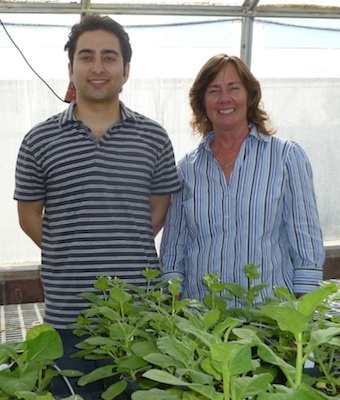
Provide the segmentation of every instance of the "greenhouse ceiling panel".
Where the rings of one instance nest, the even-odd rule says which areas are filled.
[[[131,0],[127,1],[121,0],[118,2],[112,0],[28,0],[24,1],[12,0],[0,0],[0,13],[27,13],[32,14],[37,13],[82,14],[94,13],[107,14],[177,15],[193,15],[243,17],[275,17],[340,18],[340,0],[224,0],[196,1],[160,0],[156,1],[148,0]]]

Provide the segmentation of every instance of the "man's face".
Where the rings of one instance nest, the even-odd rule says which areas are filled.
[[[74,56],[73,66],[69,65],[69,71],[70,79],[73,83],[77,91],[77,100],[83,100],[96,103],[103,103],[117,100],[122,87],[127,80],[129,75],[129,63],[124,67],[122,54],[117,36],[109,32],[102,30],[84,32],[78,39]]]

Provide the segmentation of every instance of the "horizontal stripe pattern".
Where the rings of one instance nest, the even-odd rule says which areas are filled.
[[[25,201],[45,200],[45,210],[43,224],[42,265],[41,271],[45,294],[45,322],[59,329],[73,323],[79,312],[88,305],[76,295],[82,292],[92,290],[95,277],[106,275],[115,276],[134,284],[145,285],[141,272],[145,267],[158,268],[159,262],[154,242],[150,210],[150,195],[166,195],[180,190],[171,141],[163,128],[157,123],[127,108],[121,103],[122,119],[99,140],[80,122],[73,118],[73,104],[65,111],[36,126],[24,137],[17,159],[15,199]]]
[[[207,291],[202,281],[205,274],[218,273],[223,282],[236,282],[247,288],[248,284],[243,269],[245,265],[253,263],[260,265],[260,277],[255,283],[265,282],[269,285],[262,293],[262,299],[273,294],[272,290],[274,286],[283,286],[295,293],[306,293],[318,286],[322,278],[322,268],[325,256],[313,184],[312,170],[306,154],[298,144],[290,141],[258,134],[253,126],[250,135],[241,147],[229,183],[225,179],[222,171],[210,150],[210,144],[214,137],[213,132],[205,137],[198,148],[180,160],[178,168],[183,190],[174,196],[164,229],[161,246],[161,269],[165,279],[176,276],[183,278],[183,296],[202,300]],[[229,302],[229,306],[238,306],[237,302]]]

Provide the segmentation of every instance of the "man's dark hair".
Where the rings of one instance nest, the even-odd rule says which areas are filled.
[[[101,16],[97,14],[87,15],[81,19],[81,21],[73,26],[69,35],[69,39],[64,48],[65,51],[68,51],[68,57],[72,67],[73,63],[74,55],[78,39],[84,33],[90,31],[103,30],[111,33],[117,36],[119,40],[121,51],[123,56],[123,60],[124,66],[131,61],[132,51],[128,35],[122,26],[117,22],[107,16]]]

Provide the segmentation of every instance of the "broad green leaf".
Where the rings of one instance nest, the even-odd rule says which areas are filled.
[[[115,287],[110,290],[110,295],[112,299],[119,303],[125,303],[129,302],[132,298],[132,295],[123,290],[119,287]]]
[[[260,393],[257,400],[313,400],[338,399],[338,397],[331,397],[315,389],[308,385],[302,384],[301,385],[298,390],[294,390],[285,386],[277,385],[275,387],[275,393]]]
[[[60,336],[56,330],[46,325],[42,324],[34,327],[28,330],[26,337],[27,349],[27,360],[43,361],[48,362],[48,360],[54,360],[60,358],[63,354],[63,345]]]
[[[332,328],[321,329],[314,331],[311,332],[310,340],[306,347],[306,352],[311,352],[318,346],[326,343],[330,343],[333,338],[334,337],[340,335],[340,327],[336,328],[334,327],[330,327]]]
[[[248,264],[244,266],[243,270],[247,277],[252,280],[256,279],[260,277],[260,274],[259,269],[261,268],[260,265],[258,265],[254,263],[250,264]]]
[[[37,395],[36,393],[24,391],[19,391],[15,393],[16,397],[16,398],[20,399],[29,400],[53,400],[55,399],[51,393],[49,392],[44,395]],[[67,399],[62,399],[65,400]]]
[[[38,337],[41,333],[46,332],[52,332],[57,333],[56,330],[49,325],[45,324],[41,324],[33,327],[28,330],[26,336],[26,340],[32,340]]]
[[[333,346],[340,348],[340,338],[338,337],[334,337],[330,339],[328,343],[328,345]]]
[[[264,314],[275,320],[282,331],[287,331],[293,333],[296,338],[298,335],[307,330],[310,320],[309,316],[303,314],[294,308],[294,306],[290,303],[285,302],[278,305],[266,305],[261,308]]]
[[[178,398],[177,394],[173,394],[164,390],[163,390],[155,388],[147,391],[139,391],[135,392],[131,395],[132,400],[161,400],[159,399],[166,400],[178,400]]]
[[[134,370],[139,369],[147,365],[147,362],[142,358],[134,354],[130,354],[129,356],[123,357],[120,358],[116,360],[116,363],[118,370]]]
[[[257,346],[262,344],[262,342],[260,339],[252,329],[249,329],[245,327],[241,327],[243,328],[234,328],[233,331],[234,334],[241,339],[242,339],[242,343],[248,343],[253,346]]]
[[[18,354],[17,347],[15,344],[7,343],[1,343],[0,346],[0,356],[1,364],[3,364],[7,363],[8,359],[16,360],[21,356]]]
[[[268,388],[269,383],[271,382],[273,378],[271,374],[266,373],[258,375],[252,377],[244,376],[236,377],[234,380],[234,384],[237,390],[237,399],[240,400],[246,399],[250,396],[257,395],[261,392],[265,392]]]
[[[168,287],[169,293],[173,296],[178,296],[181,292],[182,287],[180,278],[176,277],[174,278],[169,280],[168,283]]]
[[[241,345],[243,346],[237,350],[239,351],[236,351],[235,356],[231,355],[232,359],[228,362],[229,367],[231,376],[233,376],[246,373],[252,371],[254,367],[252,360],[251,347],[247,345]]]
[[[304,383],[302,383],[299,388],[298,392],[305,395],[305,399],[312,400],[334,399],[338,399],[339,397],[340,396],[333,397],[335,396],[329,396],[322,392],[316,389],[311,386]]]
[[[21,376],[20,371],[15,369],[12,373],[10,370],[5,370],[1,371],[0,378],[0,386],[1,390],[7,393],[13,397],[15,397],[15,392],[20,391],[30,391],[34,388],[38,378],[38,371],[32,371]]]
[[[108,319],[110,321],[115,322],[121,320],[120,314],[118,312],[107,306],[100,306],[95,309],[95,315],[99,315],[104,317]]]
[[[220,312],[216,309],[209,311],[203,315],[203,319],[204,325],[205,330],[208,330],[215,325],[218,321],[220,314]]]
[[[178,360],[173,357],[160,353],[151,353],[144,357],[145,360],[152,364],[160,367],[161,368],[166,369],[170,367],[174,367],[177,368],[182,366],[182,363],[178,362]]]
[[[51,368],[47,368],[44,372],[43,371],[42,378],[39,383],[39,389],[41,390],[45,390],[50,387],[51,382],[53,378],[59,374],[57,370]],[[83,374],[79,375],[80,376]]]
[[[176,374],[180,376],[189,376],[192,383],[205,385],[209,385],[213,384],[213,378],[211,375],[198,371],[191,369],[183,369],[179,368],[176,370]]]
[[[229,290],[234,296],[242,298],[245,297],[246,293],[246,289],[242,286],[233,282],[229,282],[225,284],[227,290]]]
[[[84,373],[76,370],[65,370],[67,369],[60,371],[59,374],[66,377],[79,377],[84,375]]]
[[[99,276],[95,279],[97,279],[93,286],[98,290],[102,291],[102,292],[106,291],[110,288],[112,287],[112,277],[108,276]]]
[[[250,288],[249,292],[253,294],[253,293],[257,293],[262,292],[260,291],[269,285],[266,283],[261,283],[263,284],[259,284],[254,286]]]
[[[101,346],[114,347],[114,343],[115,343],[112,339],[104,336],[92,336],[94,337],[89,337],[84,340],[83,342],[78,344],[76,348],[85,349],[88,347],[85,345],[96,346]]]
[[[213,329],[212,333],[214,336],[216,335],[220,337],[224,336],[225,332],[232,329],[243,325],[243,321],[234,318],[228,317],[227,319],[220,323]]]
[[[237,342],[228,342],[215,345],[211,347],[211,355],[212,359],[219,362],[223,365],[227,365],[228,373],[232,376],[246,373],[252,370],[253,366],[251,360],[251,347]]]
[[[308,398],[304,398],[305,395],[300,394],[291,390],[291,392],[289,393],[259,393],[257,399],[258,400],[309,400]]]
[[[97,380],[107,378],[112,376],[115,375],[114,369],[114,365],[107,365],[102,367],[98,368],[83,376],[78,380],[78,384],[81,386],[97,381]]]
[[[262,344],[262,345],[258,347],[258,352],[257,352],[260,358],[264,361],[269,363],[270,364],[278,366],[284,373],[288,378],[288,376],[293,380],[296,375],[296,371],[295,367],[289,364],[273,352],[274,351],[264,344]]]
[[[162,383],[170,385],[185,386],[189,385],[191,384],[187,382],[180,379],[165,371],[163,371],[155,369],[150,369],[152,370],[146,371],[143,375],[143,377]]]
[[[220,363],[212,362],[211,358],[207,358],[203,360],[200,365],[203,371],[211,375],[218,381],[222,381],[222,369]]]
[[[191,333],[201,340],[205,345],[210,346],[221,341],[219,338],[209,333],[195,327],[187,321],[186,321],[181,320],[177,325],[178,327],[182,332]]]
[[[274,287],[274,292],[276,296],[282,299],[284,298],[288,299],[292,299],[296,297],[290,292],[288,288],[284,287]]]
[[[181,395],[182,397],[177,396],[177,400],[179,398],[181,398],[181,400],[206,400],[206,396],[202,395],[199,394],[192,391],[183,391]]]
[[[224,396],[222,393],[218,393],[214,387],[215,386],[205,385],[200,385],[194,384],[190,386],[190,389],[204,396],[204,398],[206,398],[212,400],[224,400]]]
[[[188,367],[191,363],[193,358],[193,354],[191,349],[184,346],[185,345],[175,338],[164,337],[157,340],[157,345],[161,352],[173,357],[183,364],[183,366]]]
[[[137,327],[124,322],[120,322],[118,325],[118,323],[110,325],[109,330],[109,334],[111,339],[116,340],[122,340],[124,343],[134,337],[138,329]]]
[[[211,292],[216,292],[216,293],[224,291],[226,288],[226,284],[221,282],[210,283],[210,288]]]
[[[330,283],[319,288],[311,292],[306,294],[299,299],[298,304],[298,311],[305,316],[310,319],[312,318],[315,312],[317,307],[332,293],[336,293],[338,290],[338,286],[334,283]]]
[[[127,386],[127,382],[125,380],[121,380],[117,382],[108,387],[108,388],[105,392],[101,394],[101,398],[102,398],[105,400],[110,400],[116,397],[122,393],[123,393]]]
[[[84,292],[78,295],[78,296],[86,300],[90,303],[95,304],[100,304],[102,303],[102,299],[95,294],[96,293],[90,292]]]
[[[135,343],[131,346],[131,350],[137,355],[141,357],[143,357],[152,353],[157,352],[158,349],[157,348],[156,343],[142,340]]]
[[[160,271],[156,268],[150,268],[146,267],[144,271],[142,271],[142,275],[148,280],[151,281],[159,277],[160,273]]]

